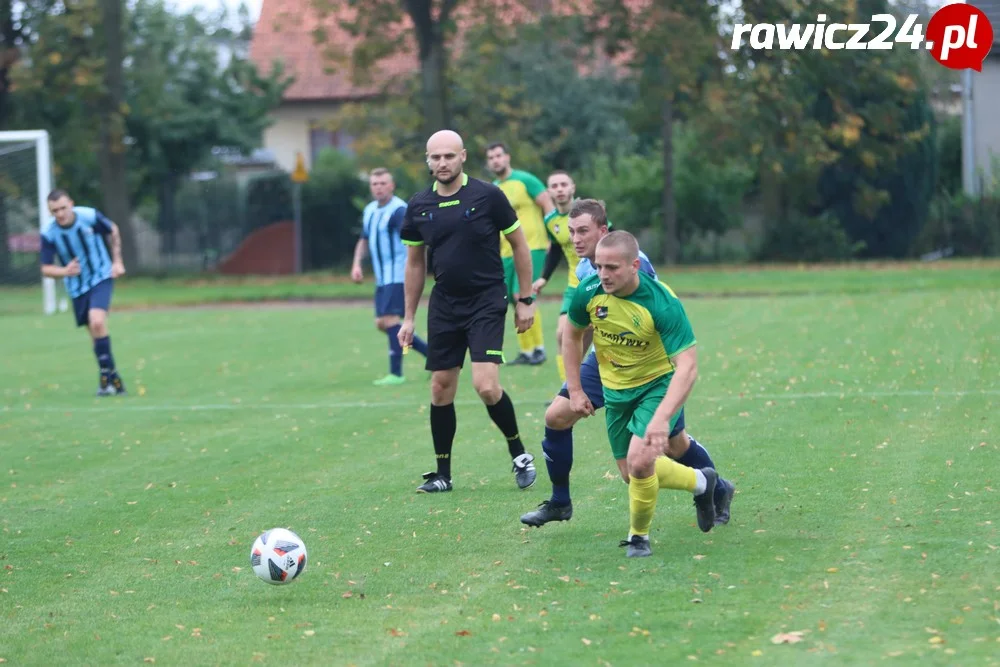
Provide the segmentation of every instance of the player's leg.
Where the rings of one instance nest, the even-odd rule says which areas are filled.
[[[464,331],[455,323],[453,305],[449,299],[434,290],[431,294],[428,310],[428,347],[425,368],[432,373],[431,388],[430,424],[436,462],[436,471],[423,474],[425,481],[416,492],[432,493],[452,490],[451,456],[457,424],[454,401],[457,390],[459,373],[464,361],[467,343]]]
[[[112,352],[108,324],[108,314],[110,307],[113,289],[113,280],[108,279],[94,286],[86,295],[86,323],[93,342],[93,347],[100,371],[100,387],[97,394],[103,396],[109,395],[125,394],[126,390],[123,382],[118,373]]]
[[[670,434],[667,456],[681,464],[695,469],[710,468],[718,470],[708,451],[692,436],[688,434],[685,428],[685,414],[683,408]],[[730,519],[730,509],[735,487],[730,481],[719,476],[714,493],[714,501],[716,514],[715,525],[723,525],[728,523]]]
[[[533,365],[543,364],[547,359],[544,344],[544,329],[541,308],[536,308],[535,315],[532,326],[523,335],[528,336],[527,345],[531,346],[530,358],[529,363]],[[530,250],[532,262],[532,280],[534,281],[541,277],[543,271],[547,250]]]
[[[402,369],[403,350],[399,342],[398,337],[402,317],[404,313],[405,299],[403,284],[399,283],[377,286],[375,299],[376,307],[376,327],[387,334],[389,357],[389,374],[375,381],[376,386],[401,385],[404,381]],[[426,356],[426,342],[414,334],[413,343],[413,348]]]
[[[537,474],[533,463],[534,457],[526,452],[520,436],[516,414],[512,401],[501,385],[499,379],[499,365],[503,363],[503,344],[507,310],[507,301],[501,290],[485,294],[477,299],[465,321],[469,353],[472,364],[473,383],[476,391],[486,407],[491,419],[504,435],[512,461],[512,468],[518,486],[523,489],[533,485]]]
[[[640,448],[637,452],[630,446],[629,456],[630,486],[637,481],[637,475],[642,474],[646,479],[651,473],[656,479],[656,489],[664,488],[693,491],[699,528],[705,532],[710,531],[715,521],[714,493],[718,476],[713,468],[707,467],[696,469],[685,466],[666,456],[667,451],[655,451],[643,442],[647,427],[665,396],[670,380],[661,378],[648,384],[637,398],[634,411],[629,424],[629,430],[637,438],[632,444],[639,443]],[[671,429],[675,428],[681,416],[679,412],[671,418]],[[652,471],[647,467],[648,459],[654,463]],[[632,456],[638,456],[634,466]],[[640,513],[640,528],[644,518]],[[650,511],[649,520],[653,517]]]
[[[521,521],[529,525],[540,526],[550,521],[567,520],[572,516],[572,504],[570,494],[570,476],[573,460],[573,425],[583,417],[570,409],[568,389],[565,382],[545,413],[545,435],[542,445],[547,470],[552,486],[552,496],[536,509],[522,516]],[[590,352],[581,365],[581,386],[595,409],[600,409],[604,404],[603,388],[595,355]]]

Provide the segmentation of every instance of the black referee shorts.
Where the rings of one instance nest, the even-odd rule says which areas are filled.
[[[473,296],[457,297],[443,292],[435,287],[430,296],[428,309],[427,330],[428,350],[425,369],[429,371],[444,370],[463,366],[467,349],[472,362],[503,363],[504,334],[508,305],[505,284],[499,284]]]

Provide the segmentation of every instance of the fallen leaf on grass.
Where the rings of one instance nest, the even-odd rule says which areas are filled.
[[[945,639],[939,635],[934,635],[928,639],[928,643],[938,645],[936,644],[941,644],[945,643]]]
[[[771,642],[774,644],[794,644],[803,641],[803,635],[808,631],[793,631],[786,633],[778,633],[771,638]]]
[[[406,636],[405,632],[395,628],[390,628],[388,632],[391,636],[395,637]]]
[[[461,630],[456,632],[456,636],[469,636],[473,633],[467,630]]]
[[[306,637],[311,637],[315,635],[315,631],[313,630],[305,630],[302,634]]]
[[[592,641],[586,638],[581,638],[582,643],[587,646],[590,646],[592,643]]]
[[[759,657],[763,655],[763,651],[762,651],[758,649],[753,651],[752,651],[751,655],[754,657]]]

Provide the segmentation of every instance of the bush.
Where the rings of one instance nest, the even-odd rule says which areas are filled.
[[[251,178],[247,183],[246,196],[246,211],[245,230],[247,234],[265,226],[278,222],[292,220],[293,214],[291,182],[289,174],[283,171],[272,171]]]
[[[929,217],[914,244],[913,250],[917,255],[942,250],[949,250],[957,256],[1000,256],[1000,195],[992,195],[981,198],[972,198],[960,193],[956,195],[941,194],[933,201]]]
[[[361,213],[368,196],[367,182],[353,157],[333,149],[324,149],[318,156],[311,172],[309,180],[302,188],[302,222],[303,268],[309,270],[338,266],[350,260],[361,226]]]
[[[852,243],[836,216],[828,211],[818,216],[808,216],[798,213],[792,213],[786,219],[774,224],[768,225],[759,251],[759,259],[769,261],[784,261],[811,262],[845,260],[853,257],[863,249],[863,245],[859,243]]]

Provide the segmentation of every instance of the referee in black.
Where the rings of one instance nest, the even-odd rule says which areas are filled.
[[[431,493],[452,491],[451,454],[456,428],[454,400],[467,349],[471,358],[473,383],[490,416],[506,438],[517,484],[522,490],[532,485],[537,477],[532,455],[524,451],[512,400],[499,384],[499,364],[503,362],[503,340],[508,305],[499,245],[501,232],[512,245],[519,285],[532,285],[531,254],[515,213],[505,194],[493,184],[469,177],[462,169],[467,157],[461,136],[446,129],[432,135],[426,145],[428,167],[436,180],[431,187],[414,195],[409,201],[401,233],[402,242],[409,247],[405,275],[405,314],[398,336],[404,350],[412,343],[415,317],[427,275],[427,248],[431,249],[435,282],[430,296],[427,322],[428,346],[426,369],[432,372],[430,423],[438,470],[426,473],[418,492]],[[515,322],[518,333],[526,331],[534,320],[534,296],[519,297],[515,310]]]

